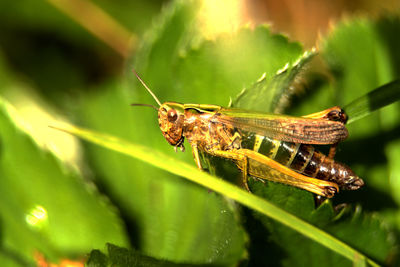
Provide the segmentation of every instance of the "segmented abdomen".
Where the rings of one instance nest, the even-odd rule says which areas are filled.
[[[347,176],[347,173],[352,171],[343,165],[334,161],[315,149],[312,145],[293,143],[276,140],[266,137],[254,134],[251,134],[243,136],[242,145],[243,148],[251,149],[268,157],[293,170],[309,177],[335,182],[341,187],[345,185],[347,181],[342,181],[342,177]]]

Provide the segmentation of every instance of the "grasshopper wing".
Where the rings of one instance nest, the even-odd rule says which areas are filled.
[[[335,144],[347,138],[348,132],[345,126],[342,122],[319,118],[296,117],[276,114],[262,113],[258,113],[237,109],[229,109],[223,108],[216,113],[212,120],[215,123],[224,123],[232,125],[241,131],[250,132],[276,139],[289,142],[308,144]]]

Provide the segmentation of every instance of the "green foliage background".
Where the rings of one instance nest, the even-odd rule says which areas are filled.
[[[250,88],[265,73],[266,81],[278,81],[269,88],[291,87],[302,76],[310,82],[307,91],[296,97],[286,112],[295,115],[304,115],[336,105],[344,106],[373,89],[400,77],[400,38],[400,17],[393,15],[376,19],[354,18],[338,23],[332,32],[320,42],[320,57],[331,73],[329,78],[312,68],[304,74],[275,79],[278,71],[285,69],[290,74],[297,74],[295,67],[298,60],[306,60],[302,46],[279,34],[273,34],[268,26],[260,25],[254,29],[244,28],[233,35],[222,35],[213,40],[206,40],[197,27],[198,1],[173,1],[160,10],[160,3],[135,4],[119,10],[106,1],[98,1],[99,5],[142,36],[139,48],[125,64],[123,74],[118,76],[113,71],[119,62],[108,53],[106,47],[45,2],[24,0],[16,2],[0,2],[1,25],[0,88],[2,97],[0,112],[0,260],[4,266],[21,266],[34,263],[38,252],[54,263],[66,258],[80,259],[91,252],[89,264],[149,265],[202,264],[230,266],[236,265],[330,266],[360,264],[364,262],[353,262],[279,223],[205,188],[137,160],[93,144],[79,143],[82,160],[67,164],[46,149],[38,145],[36,131],[20,113],[20,107],[34,103],[56,117],[63,117],[77,125],[111,135],[170,155],[178,160],[194,164],[190,152],[175,154],[160,134],[155,110],[129,106],[130,102],[155,104],[130,71],[133,65],[161,101],[170,101],[215,104],[226,106],[243,88]],[[253,192],[287,211],[327,232],[380,264],[398,265],[398,239],[400,227],[400,130],[400,104],[395,103],[349,125],[350,137],[341,146],[336,159],[349,165],[367,184],[358,192],[342,192],[316,209],[312,193],[283,185],[250,181]],[[258,102],[248,99],[244,106],[258,110],[270,105],[270,98],[260,97]],[[221,175],[228,179],[238,174],[233,165],[223,161]],[[37,225],[26,221],[43,208],[48,216]],[[334,206],[342,203],[349,204],[337,213]],[[33,8],[42,10],[41,16],[32,12]]]

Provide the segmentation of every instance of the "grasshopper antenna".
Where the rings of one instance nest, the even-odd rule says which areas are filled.
[[[140,77],[136,71],[134,70],[136,69],[132,69],[132,70],[136,76],[137,78],[146,89],[151,95],[158,104],[159,106],[163,105],[161,103],[155,95],[151,90],[144,82]]]
[[[134,103],[130,105],[133,106],[143,106],[150,107],[156,110],[157,112],[158,110],[158,108],[153,105],[149,104],[144,104]]]

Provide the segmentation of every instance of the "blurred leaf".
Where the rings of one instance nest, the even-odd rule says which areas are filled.
[[[378,221],[376,217],[366,219],[356,215],[352,221],[359,223],[359,228],[350,230],[346,227],[339,228],[340,223],[335,230],[339,235],[347,235],[351,232],[359,234],[358,238],[354,238],[354,247],[360,247],[364,238],[378,240],[386,240],[387,244],[370,251],[361,250],[377,259],[387,252],[386,264],[396,264],[396,258],[386,249],[390,243],[394,249],[399,245],[393,234],[386,236],[372,229],[383,225],[396,226],[399,232],[399,225],[393,224],[393,216],[399,213],[399,206],[396,202],[396,183],[392,183],[392,177],[398,176],[392,166],[396,159],[392,149],[398,149],[400,122],[399,102],[383,107],[397,100],[400,93],[398,81],[394,81],[400,79],[400,54],[395,47],[399,47],[400,41],[396,36],[400,28],[400,16],[384,16],[375,20],[363,18],[349,19],[336,25],[328,37],[322,41],[322,53],[334,75],[335,81],[335,88],[338,93],[338,102],[349,103],[346,109],[351,114],[350,119],[357,120],[349,126],[350,140],[342,146],[338,157],[355,169],[356,173],[364,179],[366,185],[358,195],[358,200],[362,205],[364,210],[372,210],[380,212]],[[382,108],[363,119],[359,119],[363,116],[378,108]],[[353,200],[355,196],[346,196],[345,200]]]
[[[106,67],[101,70],[95,67],[102,65],[98,56],[93,56],[106,49],[101,44],[77,25],[45,1],[24,0],[16,2],[8,3],[0,0],[0,37],[2,41],[0,47],[11,70],[20,75],[27,75],[30,83],[37,85],[36,90],[44,92],[43,96],[50,98],[54,101],[60,101],[59,94],[63,94],[63,90],[70,90],[88,82],[95,73],[105,73]],[[33,10],[40,10],[40,12],[33,12]]]
[[[400,163],[399,165],[400,159],[400,140],[397,140],[397,141],[389,143],[386,147],[385,151],[388,158],[389,168],[389,182],[391,190],[391,194],[399,206],[400,204],[400,194],[399,196],[400,188]],[[399,223],[399,227],[400,229],[400,225]]]
[[[363,106],[371,109],[370,103],[384,105],[387,99],[395,98],[399,91],[395,83],[388,83],[400,79],[400,70],[399,65],[400,55],[395,47],[400,45],[398,38],[393,38],[400,28],[400,21],[399,16],[383,16],[376,20],[369,20],[365,18],[355,18],[338,23],[334,29],[322,43],[322,53],[335,77],[335,89],[339,98],[338,103],[350,103],[354,101],[361,101],[348,105]],[[397,102],[369,115],[367,118],[358,120],[348,126],[350,136],[349,141],[343,144],[337,158],[344,161],[354,169],[358,175],[364,179],[366,185],[360,193],[359,198],[365,209],[383,210],[387,207],[392,207],[396,205],[390,195],[390,185],[388,177],[387,160],[385,153],[385,145],[399,139],[400,103]],[[381,86],[384,90],[376,94],[370,91]],[[360,98],[360,96],[375,97],[366,102],[366,98]]]
[[[332,32],[326,39],[322,41],[322,55],[327,62],[335,77],[335,88],[338,98],[337,103],[348,103],[368,93],[374,89],[396,79],[400,78],[400,69],[395,67],[400,58],[397,52],[387,48],[393,46],[393,43],[387,44],[386,41],[393,35],[400,26],[400,19],[388,19],[383,17],[376,21],[364,19],[353,19],[338,23]],[[371,135],[377,132],[383,126],[387,125],[392,128],[400,119],[400,113],[393,114],[387,122],[382,117],[391,112],[385,112],[386,109],[378,113],[371,114],[368,120],[360,121],[349,126],[352,138],[364,135]],[[392,87],[392,92],[396,91],[396,87]],[[397,44],[400,45],[400,41],[396,40]],[[398,110],[400,105],[396,104]],[[374,101],[380,101],[375,98]]]
[[[115,76],[119,76],[124,63],[121,57],[65,14],[50,4],[49,1],[22,0],[15,2],[0,1],[0,52],[4,53],[7,63],[13,71],[27,82],[34,86],[36,91],[44,97],[60,106],[72,108],[71,102],[76,101],[77,89],[84,90],[95,84],[99,84]],[[113,14],[114,18],[125,25],[132,33],[137,35],[144,31],[145,27],[151,24],[152,18],[161,7],[163,1],[118,1],[96,0],[91,1],[103,8],[108,13]],[[76,3],[76,14],[97,25],[100,30],[108,22],[101,21],[95,16],[91,16],[80,5],[81,0],[64,2]]]
[[[110,205],[99,196],[90,186],[85,184],[77,173],[64,167],[52,154],[46,151],[40,150],[28,134],[20,129],[20,127],[28,127],[25,122],[20,119],[15,109],[2,99],[0,103],[0,137],[1,143],[0,172],[0,186],[1,194],[0,215],[2,234],[2,249],[3,255],[8,255],[23,261],[32,261],[35,252],[40,252],[53,261],[63,257],[81,255],[94,247],[102,246],[106,241],[113,240],[116,244],[126,245],[125,233],[120,221]]]

